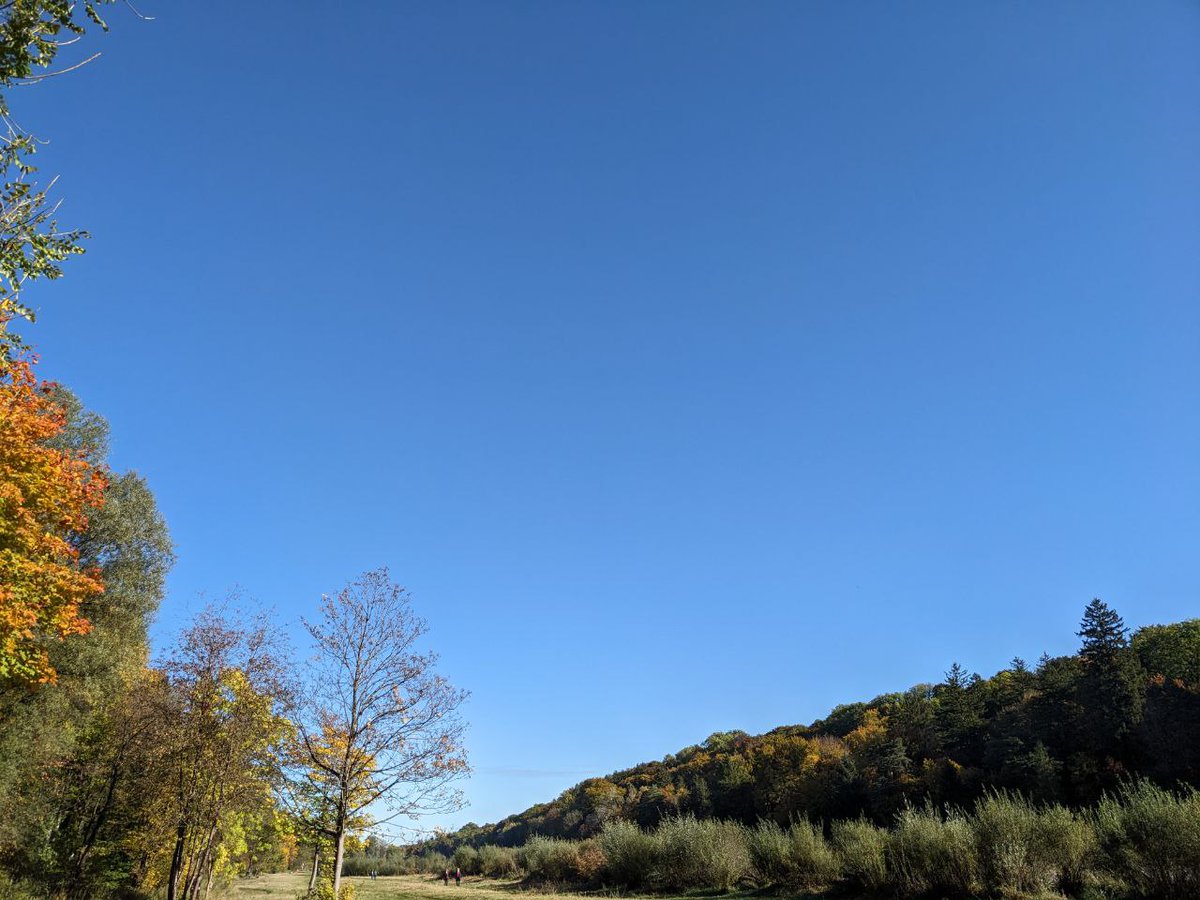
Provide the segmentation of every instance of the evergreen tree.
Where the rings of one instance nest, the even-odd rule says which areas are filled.
[[[1110,658],[1128,648],[1128,631],[1120,615],[1099,598],[1094,598],[1086,608],[1078,635],[1084,640],[1079,654],[1089,661],[1105,658]]]
[[[936,723],[944,748],[955,761],[964,764],[973,763],[978,755],[981,733],[981,703],[976,688],[981,678],[976,674],[970,674],[956,661],[947,672],[945,680],[936,690],[937,703]]]
[[[1084,665],[1084,673],[1079,685],[1081,706],[1085,709],[1085,738],[1094,750],[1119,760],[1124,756],[1126,738],[1141,719],[1145,694],[1145,678],[1137,658],[1130,648],[1127,629],[1118,613],[1097,597],[1086,608],[1078,635],[1083,639],[1080,655]]]

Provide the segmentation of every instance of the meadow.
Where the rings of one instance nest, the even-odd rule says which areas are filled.
[[[562,900],[562,893],[527,888],[521,881],[514,879],[499,879],[470,876],[465,878],[460,886],[444,886],[440,880],[428,875],[383,876],[375,880],[359,876],[346,878],[346,882],[354,886],[356,900],[474,900],[551,900]],[[292,900],[303,893],[307,886],[307,875],[291,872],[241,878],[230,884],[220,896],[222,900]],[[593,896],[609,896],[611,892],[592,892]],[[655,900],[672,900],[671,896],[657,895]],[[588,892],[571,892],[576,896],[587,896]],[[728,898],[736,898],[739,894],[723,895]]]

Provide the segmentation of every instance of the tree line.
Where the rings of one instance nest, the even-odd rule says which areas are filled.
[[[460,801],[453,782],[466,770],[458,708],[465,697],[436,672],[436,656],[422,649],[426,627],[405,591],[382,569],[366,573],[322,600],[306,626],[315,656],[300,666],[276,624],[236,596],[203,610],[152,660],[147,629],[161,602],[174,553],[167,526],[144,479],[132,472],[115,473],[107,465],[108,426],[65,388],[31,379],[32,365],[18,357],[0,380],[0,893],[7,897],[165,896],[169,900],[195,900],[236,875],[291,868],[303,857],[311,860],[310,893],[341,897],[341,861],[349,838],[369,826],[395,818],[455,808]]]
[[[301,667],[275,623],[237,596],[203,610],[153,659],[147,629],[162,600],[174,553],[167,526],[144,479],[134,472],[116,473],[107,464],[108,426],[64,387],[35,380],[27,357],[16,356],[0,380],[0,895],[7,897],[165,896],[169,900],[196,900],[232,876],[294,867],[303,857],[311,861],[310,894],[342,897],[341,861],[349,839],[366,827],[398,817],[456,808],[460,801],[453,782],[467,770],[458,708],[465,696],[436,673],[436,657],[422,648],[426,625],[413,609],[410,595],[382,569],[366,573],[321,601],[307,627],[314,656]]]
[[[364,574],[321,602],[306,626],[315,656],[300,667],[276,624],[237,597],[202,610],[154,660],[147,634],[175,556],[167,525],[145,480],[134,472],[116,473],[107,464],[108,425],[64,387],[36,380],[30,358],[18,352],[0,376],[0,893],[7,897],[165,896],[169,900],[196,900],[233,876],[292,867],[303,854],[312,861],[309,893],[341,897],[341,863],[348,839],[369,825],[458,807],[454,781],[467,770],[458,708],[465,697],[436,672],[436,657],[422,648],[426,625],[413,609],[410,595],[382,569]]]

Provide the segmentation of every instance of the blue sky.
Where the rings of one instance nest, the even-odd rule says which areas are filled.
[[[953,660],[988,674],[1012,657],[1069,652],[1084,604],[1101,595],[1136,626],[1200,613],[1200,353],[1200,8],[1193,3],[586,3],[228,2],[147,4],[153,23],[113,10],[113,30],[78,49],[104,51],[91,67],[12,97],[17,119],[51,141],[40,156],[45,173],[61,173],[62,221],[92,229],[89,254],[29,298],[43,310],[32,337],[47,375],[65,381],[113,424],[114,464],[149,477],[180,554],[155,634],[160,643],[209,596],[240,586],[293,627],[322,594],[383,563],[413,591],[447,675],[470,691],[471,808],[440,822],[490,821],[552,796],[581,778],[661,756],[730,727],[754,732],[818,717],[835,704],[939,678]]]

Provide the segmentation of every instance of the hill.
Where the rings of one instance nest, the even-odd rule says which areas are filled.
[[[1165,785],[1200,784],[1200,619],[1142,628],[1131,636],[1116,612],[1097,599],[1087,607],[1079,634],[1083,641],[1077,655],[1041,659],[1034,668],[1019,659],[987,679],[953,665],[943,681],[840,706],[812,724],[783,726],[761,735],[722,731],[662,759],[579,783],[556,798],[489,825],[469,825],[420,845],[419,852],[451,852],[459,846],[518,846],[534,835],[578,839],[597,835],[609,821],[622,820],[649,827],[678,814],[738,821],[867,818],[886,824],[908,802],[968,805],[990,787],[1016,789],[1035,800],[1078,806],[1092,803],[1130,777],[1143,776]]]

